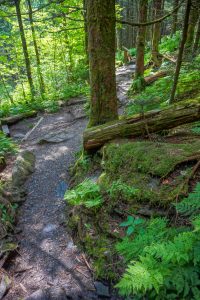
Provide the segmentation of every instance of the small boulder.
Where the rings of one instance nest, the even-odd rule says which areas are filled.
[[[27,150],[21,152],[17,158],[12,171],[12,180],[13,186],[14,186],[18,187],[23,185],[27,179],[30,174],[34,171],[35,165],[35,155],[31,152]]]

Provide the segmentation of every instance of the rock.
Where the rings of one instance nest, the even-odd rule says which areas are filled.
[[[47,234],[52,232],[56,230],[57,229],[57,225],[55,224],[48,224],[43,228],[43,232],[42,230],[43,234]]]
[[[69,133],[65,130],[61,130],[56,132],[50,133],[45,135],[37,141],[38,144],[49,143],[59,143],[64,141],[69,140],[74,137],[74,134],[71,134]]]
[[[74,299],[69,296],[67,296],[64,289],[60,287],[53,287],[48,289],[42,290],[43,289],[38,290],[25,299],[26,300],[67,300]]]
[[[78,106],[74,106],[71,108],[71,112],[73,115],[75,120],[82,119],[82,118],[86,118],[86,114],[83,106],[81,105],[76,105]]]
[[[38,290],[26,298],[24,299],[27,300],[49,300],[49,295],[48,295],[46,290],[45,290],[39,289],[41,290]]]
[[[98,296],[105,297],[109,298],[110,297],[109,288],[109,287],[98,281],[97,281],[93,283],[95,284],[94,285],[96,289],[96,291],[98,295]]]
[[[27,179],[30,174],[34,171],[35,165],[35,155],[31,152],[27,150],[26,150],[22,152],[21,152],[17,158],[12,171],[12,180],[13,186],[18,187],[23,185]]]
[[[20,139],[24,138],[25,134],[21,133],[14,133],[16,134],[12,135],[13,138]]]
[[[0,299],[4,299],[3,298],[5,294],[11,286],[11,281],[7,275],[3,275],[2,280],[1,278],[0,289]]]

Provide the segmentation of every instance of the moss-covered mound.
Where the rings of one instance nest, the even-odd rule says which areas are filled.
[[[146,202],[154,204],[167,205],[175,200],[177,196],[183,193],[187,193],[188,187],[188,182],[190,178],[192,170],[192,163],[196,161],[200,155],[200,139],[197,139],[192,142],[187,144],[166,143],[150,142],[151,141],[113,143],[104,148],[103,165],[104,172],[101,182],[108,187],[115,180],[119,180],[139,190],[137,197],[137,203]]]
[[[96,176],[92,176],[90,166],[93,167],[93,163],[88,164],[87,172],[84,164],[79,161],[79,168],[76,164],[76,169],[79,173],[79,183],[80,181],[81,165],[84,165],[82,182],[87,178],[91,179],[87,190],[87,182],[74,188],[73,200],[69,203],[72,207],[69,220],[69,224],[78,241],[83,245],[88,255],[93,258],[96,275],[103,278],[115,278],[123,271],[123,265],[122,261],[118,255],[114,246],[117,240],[122,238],[125,234],[124,229],[119,224],[130,215],[143,215],[147,216],[158,215],[166,215],[173,203],[188,192],[190,184],[190,179],[195,176],[195,167],[200,158],[200,139],[193,139],[188,143],[178,143],[175,139],[173,143],[145,141],[130,141],[124,140],[114,142],[105,146],[101,152],[102,158],[99,164],[99,171],[100,175],[96,181]],[[99,186],[99,194],[90,194],[98,190],[95,185]],[[97,160],[95,157],[95,172],[97,172]],[[96,198],[101,199],[96,206]],[[79,200],[76,200],[75,193],[77,193]],[[90,184],[93,180],[94,188]]]

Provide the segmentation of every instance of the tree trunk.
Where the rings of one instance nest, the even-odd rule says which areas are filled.
[[[192,0],[191,10],[190,12],[189,23],[188,27],[187,38],[185,48],[186,48],[185,51],[186,56],[188,57],[192,55],[192,48],[194,40],[195,28],[198,21],[199,13],[199,0]]]
[[[45,86],[43,77],[41,69],[41,64],[39,50],[38,48],[36,36],[35,29],[33,21],[32,8],[31,4],[31,0],[27,0],[28,7],[29,19],[31,27],[32,36],[34,48],[35,54],[36,55],[37,69],[38,76],[40,87],[41,94],[43,95],[45,91]]]
[[[144,72],[144,58],[145,50],[146,30],[146,26],[142,26],[138,28],[137,47],[136,66],[134,81],[133,80],[132,88],[137,91],[142,89],[145,87]],[[139,22],[141,23],[145,23],[147,20],[147,7],[148,9],[147,1],[145,0],[140,0],[140,9]],[[140,81],[139,85],[138,82],[138,81]]]
[[[176,11],[173,15],[172,26],[172,30],[171,34],[174,35],[176,33],[177,29],[178,14],[178,11]],[[179,5],[179,0],[174,0],[174,1],[173,5],[174,9]]]
[[[117,105],[116,87],[115,64],[115,0],[87,0],[87,13],[88,35],[88,45],[90,69],[91,102],[91,109],[89,126],[99,125],[111,120],[114,120],[118,118]]]
[[[84,22],[85,38],[85,45],[86,61],[87,66],[89,63],[88,46],[88,36],[87,21],[87,0],[83,0],[83,6],[84,10],[83,14],[84,18]]]
[[[199,17],[197,29],[195,40],[193,50],[193,54],[196,55],[197,54],[198,46],[199,48],[200,36],[200,17]]]
[[[165,130],[173,128],[183,124],[194,122],[200,120],[200,100],[192,102],[183,102],[178,105],[175,105],[169,108],[158,111],[154,111],[148,112],[144,114],[138,115],[133,116],[122,120],[110,122],[106,124],[96,127],[87,129],[84,133],[83,139],[84,149],[87,151],[92,150],[96,150],[103,146],[106,143],[111,140],[119,138],[132,138],[140,136],[147,136],[152,133],[156,133]]]
[[[175,95],[178,82],[180,71],[182,63],[183,56],[185,45],[187,39],[187,35],[188,29],[189,19],[191,7],[191,0],[187,0],[186,13],[185,11],[184,25],[183,30],[181,43],[180,44],[178,56],[176,65],[176,69],[174,77],[173,85],[171,94],[170,99],[170,104],[174,103],[175,101]]]
[[[159,53],[159,45],[161,33],[161,22],[154,24],[153,29],[152,49],[152,55],[151,59],[153,63],[154,67],[160,67],[161,63],[162,63],[162,59]],[[154,0],[155,20],[156,19],[157,19],[161,16],[162,6],[162,0]]]
[[[28,81],[30,88],[31,96],[33,100],[35,94],[35,90],[33,82],[31,68],[29,56],[27,46],[24,30],[23,24],[21,16],[20,1],[21,0],[15,0],[15,5],[18,22],[18,24],[20,32],[21,39],[23,51],[25,61],[26,69],[26,70]]]

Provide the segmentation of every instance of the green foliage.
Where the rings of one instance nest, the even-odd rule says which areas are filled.
[[[172,36],[165,36],[161,39],[161,43],[159,47],[159,49],[160,53],[164,54],[165,53],[171,53],[177,50],[178,49],[181,37],[181,33],[182,32],[178,31]]]
[[[200,247],[200,237],[199,233],[200,227],[200,216],[192,222],[194,227],[190,229],[184,228],[175,229],[166,226],[166,221],[162,219],[156,219],[152,220],[147,224],[144,232],[138,231],[133,239],[129,238],[125,238],[117,247],[120,252],[130,262],[125,273],[120,281],[117,285],[122,295],[136,295],[139,299],[143,299],[144,295],[148,295],[148,299],[155,299],[159,300],[164,299],[199,299],[200,291],[200,257],[199,253]]]
[[[53,112],[57,111],[59,107],[57,102],[81,95],[87,95],[89,92],[88,81],[89,75],[84,46],[84,29],[81,24],[79,27],[74,19],[83,19],[83,15],[80,9],[73,9],[69,7],[63,2],[58,5],[52,3],[41,10],[44,3],[32,2],[33,10],[36,9],[34,16],[34,23],[36,42],[39,50],[40,60],[40,67],[38,67],[30,25],[25,18],[27,14],[27,9],[26,0],[21,0],[20,4],[22,15],[22,20],[24,25],[28,52],[30,58],[32,77],[36,92],[34,97],[34,101],[31,100],[30,89],[25,70],[25,64],[17,18],[8,17],[1,19],[0,48],[3,49],[0,59],[0,117],[27,111],[33,109],[44,110],[49,112]],[[12,15],[15,11],[14,5],[8,6],[5,4],[1,11],[1,15]],[[82,6],[81,0],[70,0],[70,6]],[[43,78],[45,89],[44,93],[41,91],[39,69]],[[47,22],[53,18],[54,22]],[[70,14],[70,18],[64,17]]]
[[[143,223],[145,222],[143,219],[139,218],[135,218],[132,216],[128,216],[127,219],[127,221],[121,223],[120,226],[123,227],[127,227],[127,231],[126,232],[127,236],[129,236],[134,233],[138,231],[139,229],[140,231],[140,226],[145,224]]]
[[[87,208],[97,208],[101,206],[103,202],[103,199],[100,192],[100,188],[97,183],[89,179],[86,179],[74,189],[66,192],[64,198],[70,205],[77,206],[83,205]]]
[[[113,181],[111,186],[109,190],[108,190],[110,198],[113,199],[122,199],[125,201],[129,201],[134,198],[137,197],[139,190],[124,183],[119,179],[120,180]]]
[[[191,216],[198,215],[200,212],[200,183],[198,183],[195,188],[191,193],[189,193],[188,197],[183,199],[180,203],[175,204],[176,209],[178,213],[181,213],[179,214],[189,217],[187,216]]]
[[[129,52],[132,57],[135,57],[137,53],[137,52],[136,48],[133,48],[129,49]]]
[[[169,98],[172,84],[171,80],[171,76],[167,76],[158,80],[152,85],[146,87],[144,91],[140,92],[140,94],[136,95],[132,101],[129,104],[126,109],[127,116],[128,115],[130,115],[138,113],[142,113],[149,110],[161,108],[167,105],[167,102],[166,102]]]
[[[152,220],[147,224],[144,226],[139,226],[138,229],[137,233],[134,237],[133,239],[128,237],[125,237],[121,242],[116,245],[117,249],[121,255],[123,255],[126,261],[128,261],[136,259],[140,254],[142,255],[145,247],[150,245],[154,242],[156,238],[160,241],[166,240],[165,239],[168,233],[166,228],[167,222],[167,220],[158,218]]]
[[[200,134],[200,122],[196,122],[193,126],[191,130],[192,132],[196,134]]]
[[[1,163],[3,159],[4,161],[5,156],[9,154],[15,153],[17,149],[17,146],[13,143],[11,139],[7,137],[1,132],[0,133],[0,161]]]
[[[19,206],[16,204],[10,204],[8,208],[6,205],[0,203],[0,217],[2,222],[7,226],[9,226],[14,223],[14,212],[17,208]]]

